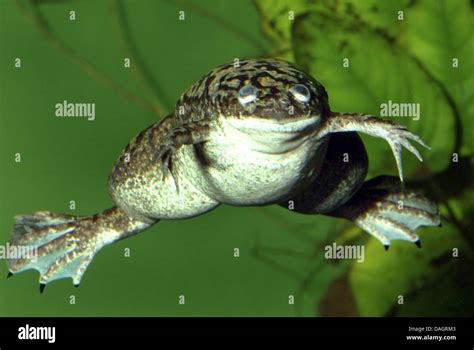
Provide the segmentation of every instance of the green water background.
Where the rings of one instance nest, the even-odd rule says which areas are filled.
[[[42,210],[79,215],[95,214],[113,204],[107,192],[107,178],[115,161],[123,148],[135,134],[157,120],[160,116],[117,93],[54,46],[54,40],[59,40],[95,66],[97,70],[141,98],[148,99],[147,90],[156,93],[168,114],[183,90],[215,66],[240,58],[272,55],[274,44],[262,31],[262,14],[252,1],[209,1],[178,3],[167,1],[48,1],[35,8],[46,22],[39,27],[27,17],[33,13],[28,1],[8,1],[0,2],[0,242],[4,244],[9,239],[14,215]],[[358,310],[348,275],[352,261],[330,262],[323,258],[324,246],[331,243],[344,232],[350,238],[364,243],[369,238],[346,222],[324,217],[301,216],[278,207],[240,208],[222,206],[206,215],[188,220],[162,222],[141,234],[114,244],[98,254],[85,275],[79,289],[74,289],[69,279],[48,285],[43,296],[38,292],[38,274],[35,270],[22,273],[8,280],[0,277],[0,316],[269,316],[367,314]],[[72,102],[92,102],[96,104],[96,120],[88,121],[84,118],[56,118],[54,105],[65,100]],[[411,314],[462,314],[472,302],[465,300],[453,308],[434,298],[434,305],[427,309],[420,300],[412,301]],[[374,289],[373,281],[384,284],[382,271],[366,275],[368,285],[356,287]],[[128,44],[134,54],[130,69],[123,68],[123,59],[128,56],[124,42]],[[135,65],[140,65],[145,73],[145,82],[136,79]],[[391,158],[389,147],[380,141],[387,159]],[[47,39],[41,30],[51,30],[55,39]],[[6,264],[0,262],[0,276],[7,274]],[[186,20],[178,21],[179,10],[185,10]],[[14,58],[21,58],[21,70],[14,67]],[[378,261],[368,253],[367,261],[376,266]],[[76,11],[76,21],[69,21],[70,10]],[[387,169],[393,175],[396,166],[390,161]],[[185,295],[186,305],[179,305],[179,295]],[[69,210],[70,200],[76,201],[76,210]],[[21,153],[21,163],[14,162],[16,153]],[[406,157],[406,164],[416,164],[416,160]],[[295,296],[295,305],[289,304],[289,295]],[[234,257],[234,248],[240,249],[240,257]],[[123,255],[126,249],[130,249],[130,258]],[[403,275],[404,267],[394,272]],[[120,38],[125,29],[125,42]],[[121,19],[117,12],[127,15]]]

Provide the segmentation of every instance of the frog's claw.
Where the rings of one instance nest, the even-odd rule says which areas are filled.
[[[23,253],[7,259],[9,274],[14,274],[31,269],[35,269],[40,272],[40,292],[48,282],[64,278],[72,278],[74,285],[79,285],[83,275],[96,253],[105,246],[117,240],[139,232],[153,224],[132,219],[119,209],[115,207],[100,214],[88,217],[80,217],[56,214],[45,211],[37,212],[31,215],[21,215],[17,216],[9,246]]]
[[[394,125],[391,127],[387,127],[387,134],[384,138],[386,139],[390,146],[394,155],[396,162],[400,180],[403,182],[404,178],[403,179],[402,157],[401,158],[402,146],[403,146],[416,156],[421,163],[423,160],[418,150],[410,143],[410,139],[415,141],[424,147],[430,150],[430,147],[423,142],[418,136],[408,131],[405,126],[398,125]]]
[[[364,183],[360,190],[345,204],[329,215],[343,217],[352,221],[359,227],[379,240],[388,249],[392,240],[405,240],[410,241],[421,247],[420,239],[415,232],[418,228],[426,226],[441,226],[440,216],[436,205],[421,194],[403,189],[395,177],[385,176],[380,176]]]
[[[420,153],[410,142],[410,140],[415,141],[429,150],[431,148],[423,142],[420,137],[407,130],[407,127],[396,123],[373,116],[365,114],[345,113],[334,113],[333,111],[322,126],[323,132],[321,136],[331,133],[340,132],[348,132],[353,131],[365,133],[369,135],[385,139],[389,144],[395,158],[400,179],[403,183],[403,172],[401,152],[403,146],[417,157],[421,161],[423,161]]]

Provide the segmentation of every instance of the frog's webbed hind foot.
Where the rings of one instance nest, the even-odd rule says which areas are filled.
[[[13,234],[9,246],[12,252],[16,251],[17,255],[11,255],[7,261],[9,272],[9,276],[30,269],[34,269],[40,272],[40,292],[48,282],[64,278],[72,278],[74,285],[79,285],[82,276],[97,252],[105,246],[119,239],[141,231],[150,226],[152,223],[146,223],[129,218],[124,212],[117,208],[112,208],[100,214],[88,217],[79,217],[67,215],[55,214],[46,211],[42,211],[29,215],[22,215],[16,216],[16,222],[13,229]]]
[[[428,226],[441,226],[440,216],[436,205],[431,201],[422,195],[409,190],[405,190],[397,178],[388,176],[381,176],[365,182],[359,191],[345,204],[328,215],[342,217],[354,222],[358,226],[382,242],[387,250],[390,245],[391,240],[405,240],[413,242],[422,247],[419,238],[415,232],[418,228]]]
[[[78,285],[83,273],[92,259],[95,253],[88,241],[81,233],[81,224],[82,218],[65,215],[54,214],[46,211],[42,211],[27,215],[20,215],[15,217],[16,221],[13,230],[13,237],[9,244],[19,252],[24,252],[7,260],[9,271],[13,274],[34,268],[41,273],[39,282],[42,286],[53,280],[69,277],[73,278],[73,283]]]

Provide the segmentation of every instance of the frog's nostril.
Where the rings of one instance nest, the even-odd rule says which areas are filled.
[[[241,105],[245,105],[256,100],[257,96],[257,90],[254,86],[250,85],[246,85],[239,90],[238,95],[238,99]]]
[[[289,89],[289,91],[297,101],[301,102],[302,103],[308,103],[311,97],[311,94],[308,88],[304,85],[300,84],[296,84]]]

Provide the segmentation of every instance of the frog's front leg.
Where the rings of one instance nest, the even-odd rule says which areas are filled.
[[[206,141],[209,130],[209,127],[205,121],[198,123],[193,123],[192,121],[187,123],[181,123],[176,125],[172,125],[162,137],[160,143],[156,152],[152,159],[152,163],[161,162],[161,169],[162,177],[164,180],[169,173],[175,178],[172,161],[173,156],[179,148],[185,145],[194,145],[202,143]]]
[[[355,131],[365,133],[372,136],[383,138],[389,143],[395,158],[400,179],[403,183],[403,173],[401,152],[403,146],[411,152],[422,162],[422,158],[419,152],[410,142],[410,140],[415,141],[426,148],[430,149],[418,136],[408,131],[406,126],[382,119],[381,118],[365,114],[343,113],[332,112],[325,120],[322,127],[323,133],[321,136],[332,133]]]

